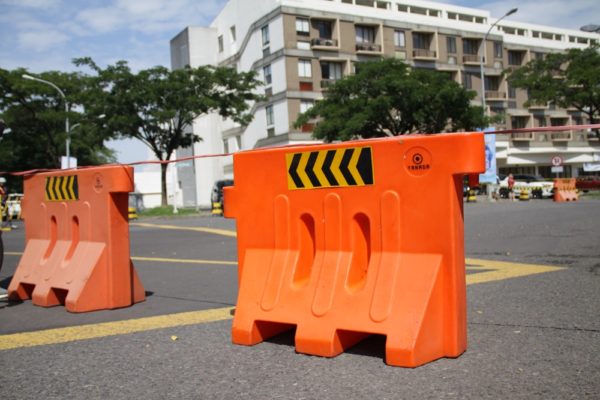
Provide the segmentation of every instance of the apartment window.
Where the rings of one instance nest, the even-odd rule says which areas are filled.
[[[479,44],[479,40],[473,39],[463,39],[463,53],[465,54],[472,55],[476,55],[478,54]]]
[[[502,42],[494,42],[494,57],[498,59],[504,58],[503,57],[503,51]]]
[[[514,99],[515,97],[516,99],[516,88],[509,84],[508,85],[508,98]]]
[[[537,116],[533,118],[535,118],[536,126],[537,127],[545,127],[546,125],[546,118],[543,116]]]
[[[368,26],[355,26],[356,43],[374,43],[375,41],[375,31],[374,27]]]
[[[456,54],[457,52],[456,37],[453,37],[449,36],[446,38],[447,44],[447,52],[451,54]]]
[[[263,67],[264,81],[266,85],[270,85],[272,82],[272,77],[271,66],[270,64]]]
[[[221,34],[218,38],[218,49],[220,53],[224,51],[224,48],[223,37]]]
[[[394,33],[394,41],[395,47],[400,48],[404,48],[405,46],[405,32],[401,30],[395,30]]]
[[[296,33],[299,35],[305,36],[309,36],[309,20],[304,18],[296,18]]]
[[[524,53],[519,51],[508,51],[508,63],[509,65],[518,66],[522,65],[523,57]]]
[[[543,60],[544,58],[544,53],[538,52],[534,52],[533,55],[535,60]]]
[[[529,117],[519,116],[515,117],[511,117],[511,126],[513,129],[517,129],[526,128]]]
[[[342,64],[335,62],[321,62],[321,69],[322,79],[331,80],[337,80],[342,78]]]
[[[428,33],[413,33],[413,48],[418,49],[422,49],[429,50],[431,42],[433,35]]]
[[[268,25],[261,27],[262,42],[263,46],[265,46],[269,45],[270,41],[269,29]]]
[[[318,20],[314,22],[314,27],[318,30],[319,34],[319,38],[324,39],[332,39],[332,25],[331,21],[328,21]]]
[[[473,89],[473,85],[472,83],[473,79],[473,74],[471,73],[465,72],[463,75],[463,84],[464,88],[469,90]]]
[[[313,101],[307,100],[301,100],[300,105],[300,112],[303,113],[307,112],[309,109],[313,107],[314,103]]]
[[[234,25],[230,27],[230,34],[231,42],[235,42],[236,38],[236,29],[235,25]]]
[[[273,105],[267,105],[265,108],[266,116],[266,120],[267,126],[271,126],[274,125],[274,118]]]
[[[299,60],[298,61],[298,76],[302,78],[308,78],[312,77],[312,75],[311,60],[305,60],[301,59]]]

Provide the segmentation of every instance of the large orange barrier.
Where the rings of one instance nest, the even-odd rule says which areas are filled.
[[[145,300],[145,291],[130,260],[128,214],[128,193],[133,190],[133,168],[124,166],[103,167],[36,174],[25,178],[24,187],[25,196],[22,203],[26,234],[26,248],[8,289],[10,300],[32,299],[33,304],[46,307],[64,304],[69,312],[83,312],[95,310],[120,308]]]
[[[554,181],[554,202],[561,202],[578,201],[578,195],[576,187],[576,178],[565,178],[561,179],[557,177]]]
[[[466,301],[462,188],[463,174],[485,171],[484,140],[482,132],[400,137],[324,145],[258,150],[234,154],[235,185],[225,189],[226,217],[237,218],[239,275],[240,288],[232,332],[233,343],[251,346],[296,325],[295,344],[298,352],[333,357],[372,333],[386,335],[386,362],[392,365],[414,367],[441,357],[457,357],[466,350]]]

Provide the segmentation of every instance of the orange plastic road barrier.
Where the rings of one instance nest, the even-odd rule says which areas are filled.
[[[463,133],[422,136],[410,136],[322,145],[259,150],[234,154],[235,186],[225,188],[226,217],[237,218],[239,274],[240,286],[232,333],[233,343],[252,346],[285,330],[296,327],[295,341],[297,352],[333,357],[372,333],[386,335],[386,363],[397,366],[414,367],[442,357],[457,357],[466,350],[466,310],[463,213],[463,174],[485,171],[483,133]]]
[[[112,166],[37,174],[25,178],[24,184],[23,215],[25,220],[26,248],[8,289],[10,299],[21,300],[32,298],[33,304],[46,307],[64,304],[69,312],[83,312],[124,307],[145,300],[145,292],[130,259],[128,216],[128,193],[134,189],[132,167]]]
[[[562,179],[556,178],[554,181],[554,202],[561,202],[578,201],[578,195],[576,187],[576,178]]]

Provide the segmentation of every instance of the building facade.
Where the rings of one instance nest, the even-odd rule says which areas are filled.
[[[573,109],[559,109],[550,104],[525,107],[526,91],[510,87],[503,73],[505,69],[518,68],[534,58],[575,47],[582,48],[600,40],[600,34],[502,20],[490,32],[484,44],[484,37],[495,21],[488,11],[426,1],[330,0],[230,0],[209,27],[188,27],[171,40],[171,61],[173,69],[204,65],[229,66],[241,71],[255,70],[262,81],[266,101],[252,106],[254,121],[244,128],[216,115],[202,116],[190,128],[204,140],[191,148],[178,151],[178,157],[200,154],[216,154],[263,147],[314,142],[311,124],[294,129],[296,117],[320,99],[333,82],[354,72],[357,63],[384,57],[397,57],[415,68],[435,69],[443,72],[466,88],[477,92],[476,104],[481,104],[480,62],[484,54],[484,79],[486,106],[491,114],[503,114],[505,118],[498,129],[578,124],[588,123],[586,116]],[[596,162],[600,159],[600,142],[588,131],[567,132],[498,135],[496,142],[498,171],[551,176],[551,159],[558,154],[564,161],[564,176],[576,176],[583,173],[584,164]],[[213,181],[234,176],[231,157],[198,159],[177,167],[184,206],[209,206]]]

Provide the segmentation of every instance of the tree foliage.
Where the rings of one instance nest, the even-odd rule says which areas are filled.
[[[89,105],[94,113],[107,115],[106,126],[118,136],[136,138],[145,143],[159,160],[169,160],[177,148],[185,148],[200,140],[200,136],[194,135],[191,128],[193,121],[200,116],[208,113],[215,112],[245,126],[253,117],[248,111],[252,103],[261,99],[256,93],[256,88],[260,83],[256,80],[254,72],[238,72],[231,68],[204,66],[196,68],[186,68],[172,71],[160,66],[140,71],[136,73],[132,72],[125,61],[121,61],[102,69],[89,58],[75,59],[77,65],[90,67],[96,73],[90,93],[94,99]],[[162,203],[166,206],[166,164],[161,164]]]
[[[65,154],[65,145],[67,137],[65,126],[65,104],[61,95],[52,87],[43,83],[24,79],[22,75],[28,73],[25,69],[8,70],[0,69],[0,118],[4,120],[7,132],[0,138],[0,169],[4,171],[14,171],[60,167],[60,157]],[[36,75],[40,78],[54,83],[64,92],[69,104],[68,114],[71,125],[76,127],[71,132],[71,154],[78,158],[79,165],[95,165],[112,161],[112,153],[103,144],[105,139],[111,135],[105,130],[100,130],[99,121],[92,121],[89,115],[82,111],[87,98],[88,77],[80,73],[67,73],[52,71]]]
[[[448,131],[469,130],[484,126],[485,120],[481,107],[471,106],[471,101],[475,96],[475,92],[467,91],[443,73],[419,69],[411,69],[404,63],[396,59],[385,59],[357,64],[357,74],[345,77],[329,87],[323,100],[318,102],[310,109],[298,117],[294,126],[299,127],[318,118],[313,134],[317,138],[328,141],[401,135],[411,133],[435,133]]]
[[[544,58],[532,60],[524,66],[511,73],[508,79],[509,83],[515,87],[527,89],[528,93],[528,99],[525,105],[553,103],[562,108],[572,107],[588,116],[591,124],[600,119],[600,48],[597,44],[584,49],[571,49],[564,53],[555,53],[547,54]]]

